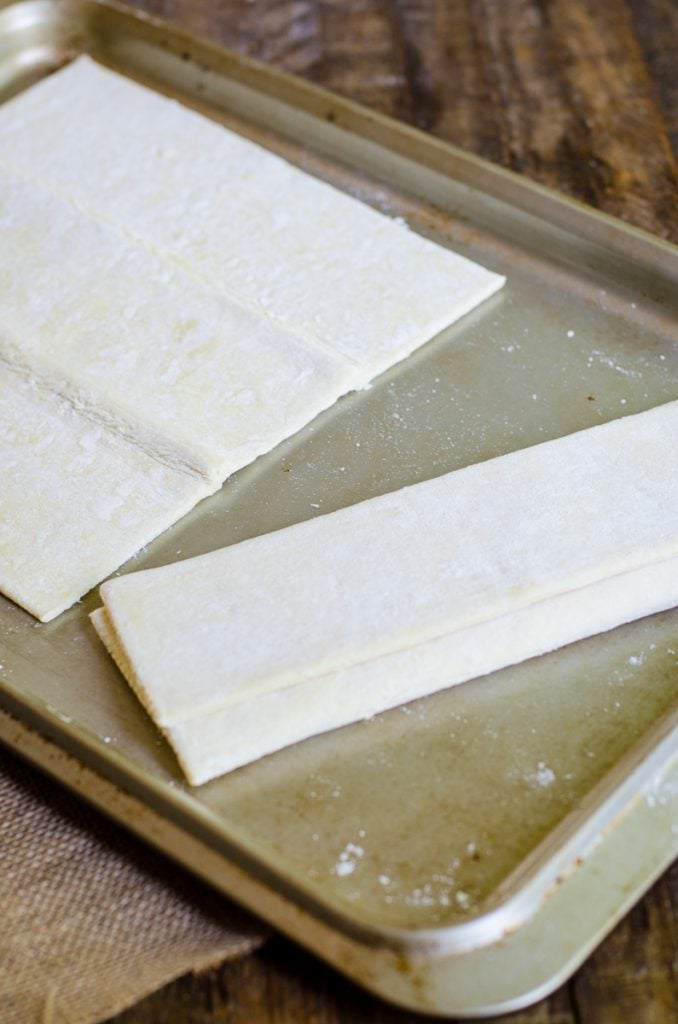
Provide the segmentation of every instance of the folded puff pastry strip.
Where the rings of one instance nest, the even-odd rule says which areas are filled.
[[[592,633],[657,609],[654,594],[639,593],[631,574],[678,557],[678,401],[646,412],[498,458],[199,558],[109,581],[100,589],[107,617],[104,626],[147,709],[163,729],[232,709],[262,695],[355,668],[453,634],[615,578],[631,578],[629,599],[620,597],[622,611],[598,627],[591,618]],[[659,599],[659,608],[673,604],[674,594]],[[550,640],[544,650],[560,644]]]
[[[404,703],[518,663],[632,621],[678,605],[678,558],[673,558],[594,583],[433,640],[289,686],[265,692],[162,729],[191,785],[199,785],[294,743],[375,715]],[[126,656],[104,608],[99,608],[90,616],[100,638],[143,704],[146,699],[131,662]]]

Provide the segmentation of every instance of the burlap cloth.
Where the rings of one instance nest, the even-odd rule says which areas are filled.
[[[249,952],[263,941],[263,927],[246,914],[0,747],[0,1024],[92,1024],[110,1017],[181,974],[213,966],[228,958]]]

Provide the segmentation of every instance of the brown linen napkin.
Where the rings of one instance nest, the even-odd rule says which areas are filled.
[[[264,940],[264,928],[258,922],[132,836],[0,747],[0,1021],[4,1024],[93,1024],[121,1011],[181,974],[206,968],[252,950]]]

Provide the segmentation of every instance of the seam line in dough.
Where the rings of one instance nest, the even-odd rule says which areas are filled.
[[[420,640],[416,640],[346,664],[340,668],[325,670],[311,676],[290,682],[284,682],[269,689],[255,690],[251,693],[237,691],[220,704],[218,710],[239,705],[257,695],[293,689],[310,681],[324,679],[357,669],[363,669],[384,658],[424,648],[476,627],[485,626],[519,612],[528,612],[556,599],[586,594],[590,589],[602,583],[622,580],[636,573],[659,566],[678,558],[678,552],[662,555],[640,562],[637,566],[609,574],[603,572],[600,576],[564,589],[545,594],[537,599],[514,608],[463,622],[451,629]],[[189,721],[203,716],[204,712],[199,709],[192,714],[184,716],[178,721]],[[106,611],[106,625],[118,635],[110,617]]]
[[[593,450],[596,455],[583,466],[581,456],[589,431],[584,431],[462,470],[441,479],[403,489],[397,507],[412,510],[420,517],[409,524],[422,523],[420,514],[431,505],[431,493],[438,499],[454,486],[454,477],[463,484],[469,479],[468,496],[474,499],[486,495],[486,487],[477,487],[478,479],[486,480],[494,464],[488,480],[512,485],[516,477],[516,466],[527,466],[520,477],[527,483],[544,464],[563,467],[563,449],[569,454],[564,464],[582,471],[588,484],[577,491],[572,500],[581,501],[593,490],[599,491],[601,503],[595,515],[604,517],[612,500],[607,489],[600,492],[597,475],[587,471],[596,469],[612,450],[619,451],[628,472],[638,471],[647,459],[647,452],[656,449],[649,467],[640,476],[628,502],[621,506],[623,514],[638,514],[641,518],[639,527],[625,540],[623,550],[619,550],[615,540],[616,534],[604,533],[605,543],[596,542],[592,532],[583,559],[578,546],[575,560],[566,558],[557,577],[553,578],[548,541],[561,516],[560,506],[549,504],[546,517],[538,513],[536,533],[528,526],[522,539],[548,544],[541,554],[525,568],[498,577],[500,588],[484,586],[492,602],[491,608],[477,601],[471,608],[453,602],[442,623],[438,611],[440,595],[434,596],[438,604],[423,604],[413,625],[407,603],[402,605],[401,625],[396,635],[392,633],[391,619],[374,618],[380,630],[360,630],[360,617],[355,618],[355,629],[345,632],[341,657],[320,655],[311,645],[300,655],[298,637],[290,644],[284,669],[280,670],[280,649],[275,647],[275,658],[263,659],[251,655],[252,643],[243,651],[233,673],[233,685],[252,691],[264,681],[263,689],[279,688],[283,680],[297,681],[363,661],[388,651],[408,648],[414,643],[452,632],[450,625],[458,629],[500,614],[504,607],[523,607],[543,598],[591,584],[604,578],[616,578],[620,572],[654,564],[678,556],[678,540],[671,515],[675,478],[669,473],[663,483],[665,457],[673,451],[678,413],[677,401],[631,417],[590,428],[600,442]],[[286,562],[273,557],[284,540],[278,532],[181,563],[143,572],[119,581],[110,581],[102,587],[101,595],[112,623],[122,637],[127,632],[126,643],[131,656],[139,657],[139,631],[130,628],[131,614],[140,598],[149,613],[146,620],[154,628],[153,602],[158,586],[162,586],[165,598],[173,591],[179,595],[179,605],[185,598],[191,577],[197,578],[200,601],[218,600],[223,592],[218,580],[226,578],[230,594],[239,569],[248,564],[252,568],[251,550],[256,545],[261,557],[257,564],[262,580],[276,579]],[[355,538],[356,531],[347,529],[354,521],[365,526],[360,535],[362,545],[371,536],[369,522],[365,517],[371,505],[369,501],[353,507],[289,528],[297,531],[295,541],[290,544],[288,532],[284,555],[289,558],[312,540],[316,542],[315,555],[308,563],[322,572],[336,568],[330,555],[325,559],[321,553],[335,550],[335,537]],[[252,623],[259,630],[279,614],[273,598],[261,618],[261,600],[257,597],[256,612],[254,600],[246,606],[245,618],[237,621],[247,629]],[[316,619],[321,635],[336,639],[337,615],[346,612],[340,593],[331,613]],[[225,617],[223,604],[217,604],[210,628],[217,638],[217,630],[233,626],[232,608]],[[205,708],[223,704],[223,695],[204,690],[200,698]],[[175,712],[177,719],[196,710],[196,699],[187,707],[176,691],[171,698],[181,707]],[[432,521],[441,535],[457,521],[436,515],[434,510]],[[326,584],[317,581],[310,570],[308,577],[316,587],[314,601],[324,607],[321,600]],[[369,606],[376,611],[380,606],[378,578],[371,588]],[[489,538],[497,535],[490,529],[498,520],[493,512],[484,522],[483,531]],[[567,527],[575,543],[579,543],[579,523],[577,519]],[[404,578],[410,595],[418,577],[416,573]],[[138,664],[140,678],[148,679],[149,663]],[[330,515],[344,528],[337,533],[327,521]],[[477,550],[491,552],[496,545],[483,543],[482,538]],[[390,502],[388,498],[371,499],[379,507]],[[388,544],[377,549],[381,557],[388,553]],[[199,586],[205,581],[216,580],[216,586]],[[301,601],[298,608],[309,609],[310,603]],[[211,670],[220,671],[219,662],[213,661]],[[244,593],[249,576],[242,574]],[[167,607],[163,601],[161,614],[166,615]],[[615,521],[621,527],[620,512]],[[352,578],[359,582],[361,578],[359,573]],[[491,570],[492,563],[481,562]],[[474,588],[482,597],[482,588]],[[409,562],[411,575],[415,566]],[[447,585],[443,580],[438,590]]]
[[[136,694],[159,727],[164,729],[236,707],[254,698],[297,688],[313,681],[327,680],[343,673],[364,670],[383,659],[432,646],[446,639],[518,613],[527,613],[555,600],[583,595],[591,588],[608,581],[622,580],[635,573],[658,566],[678,557],[678,549],[659,555],[655,558],[641,561],[632,568],[612,573],[602,573],[585,581],[577,581],[574,586],[553,590],[538,598],[509,609],[504,609],[465,620],[446,631],[390,647],[372,655],[290,681],[283,681],[266,686],[266,680],[259,680],[240,690],[221,698],[208,708],[196,704],[191,713],[185,713],[168,721],[159,713],[155,699],[132,664],[124,645],[124,630],[119,632],[106,604],[91,615],[94,622],[103,622],[109,634],[116,638],[117,646],[114,658]]]
[[[24,168],[16,165],[1,154],[0,163],[15,176],[49,194],[61,202],[69,205],[92,222],[105,225],[122,237],[155,256],[159,260],[210,290],[216,295],[225,297],[247,311],[256,315],[295,336],[308,345],[354,367],[361,367],[360,361],[351,357],[325,342],[310,331],[290,322],[282,316],[276,316],[260,305],[246,298],[243,294],[221,282],[216,282],[208,275],[202,273],[189,262],[181,259],[165,247],[157,245],[133,231],[120,222],[81,202],[71,195],[40,176],[27,173]],[[366,378],[360,386],[365,387],[371,378]]]
[[[100,401],[93,399],[65,377],[60,382],[43,369],[32,365],[14,344],[8,341],[6,333],[0,333],[0,364],[32,384],[38,392],[54,397],[68,405],[76,414],[117,437],[155,461],[169,469],[204,480],[211,485],[218,486],[220,482],[203,467],[197,464],[194,455],[187,449],[183,449],[145,427],[118,416],[113,408],[103,409]]]

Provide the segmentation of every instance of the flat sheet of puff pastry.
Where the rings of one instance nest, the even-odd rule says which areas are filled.
[[[360,387],[501,287],[504,279],[421,238],[204,118],[82,58],[0,108],[0,360],[33,391],[34,404],[8,405],[3,412],[44,418],[36,393],[63,412],[55,444],[40,455],[19,469],[11,449],[2,449],[0,472],[23,473],[41,495],[40,512],[25,514],[27,490],[11,485],[3,494],[5,559],[0,589],[42,619],[54,617],[223,482],[226,477],[301,428],[345,392]],[[143,489],[119,488],[116,497],[100,486],[127,443],[127,459],[139,469],[148,460],[174,474],[162,516],[150,497],[144,530]],[[92,419],[97,425],[98,456],[89,501],[99,531],[87,531],[79,520],[87,477],[84,462],[68,473],[72,451],[89,442],[80,436]],[[76,560],[60,558],[58,533],[48,525],[48,507],[61,508],[63,531],[69,503],[76,519],[69,529],[82,545]],[[105,519],[122,494],[136,525],[125,544]],[[43,159],[50,138],[57,144],[48,162]],[[24,425],[6,421],[19,440]],[[30,573],[23,555],[29,551],[34,564]]]
[[[438,246],[227,129],[81,56],[74,63],[0,107],[0,162],[66,196],[100,220],[114,219],[117,226],[183,266],[189,273],[361,365],[367,381],[394,364],[500,288],[504,280],[471,261]]]
[[[87,395],[91,403],[127,421],[218,486],[230,474],[302,427],[341,395],[366,383],[365,374],[351,362],[295,335],[211,289],[107,225],[87,218],[72,204],[0,167],[0,233],[4,242],[0,263],[1,326],[14,341],[15,358],[61,381],[64,391]]]
[[[678,557],[610,578],[433,640],[291,686],[261,693],[222,708],[163,728],[191,785],[199,785],[272,752],[315,735],[378,714],[393,707],[536,656],[678,604]],[[103,607],[91,615],[97,633],[144,705],[145,693]]]
[[[0,230],[4,242],[0,258],[0,364],[4,366],[3,436],[0,458],[3,553],[0,589],[40,619],[52,619],[221,485],[224,478],[293,433],[363,379],[355,365],[255,314],[192,278],[106,225],[90,220],[69,203],[0,167]]]
[[[111,580],[100,589],[109,622],[132,667],[145,704],[158,725],[167,727],[232,706],[248,698],[338,671],[486,622],[547,600],[678,556],[678,401],[498,458],[191,560]]]
[[[187,512],[212,489],[204,479],[186,472],[150,454],[109,428],[92,409],[80,408],[36,379],[0,361],[0,590],[45,622],[73,603],[98,580],[104,578],[180,516]]]

